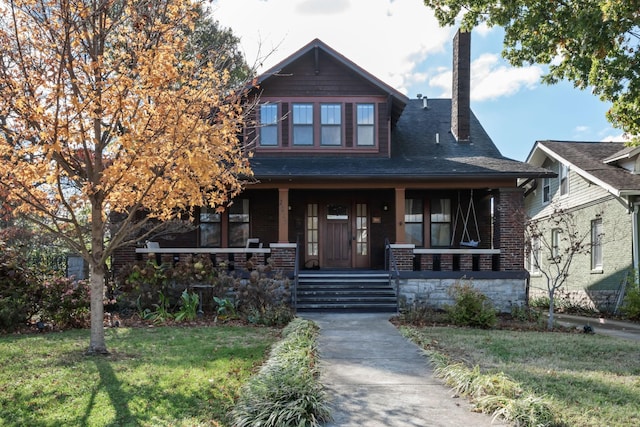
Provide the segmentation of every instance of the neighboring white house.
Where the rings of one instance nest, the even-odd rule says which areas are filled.
[[[554,209],[559,208],[573,216],[581,233],[590,233],[587,238],[593,246],[589,254],[576,256],[572,264],[564,286],[556,295],[578,305],[594,307],[603,310],[612,310],[620,301],[620,291],[628,275],[638,269],[639,261],[638,243],[639,239],[638,212],[640,204],[640,147],[626,147],[622,142],[595,142],[537,141],[526,160],[530,164],[544,167],[557,173],[557,177],[523,181],[520,185],[525,188],[525,207],[528,217],[535,221],[544,221]],[[535,241],[530,243],[531,250],[526,260],[526,266],[530,273],[530,297],[546,295],[547,282],[539,270],[545,266],[535,263],[534,258],[541,263],[548,262],[551,254],[534,257],[534,252],[543,250]],[[548,241],[553,242],[558,239],[558,231],[549,226]]]

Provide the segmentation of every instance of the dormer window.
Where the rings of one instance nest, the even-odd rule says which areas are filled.
[[[321,104],[320,108],[321,114],[321,145],[330,146],[342,146],[342,123],[341,104]]]
[[[356,113],[357,117],[357,145],[362,146],[373,146],[375,142],[374,137],[375,135],[374,104],[357,104],[357,109]]]
[[[264,104],[260,106],[260,146],[278,146],[278,108],[277,104]]]
[[[313,126],[313,104],[309,103],[297,103],[292,105],[293,119],[293,146],[312,146],[314,143],[313,135],[314,131]]]

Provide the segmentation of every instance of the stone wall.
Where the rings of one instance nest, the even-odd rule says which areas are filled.
[[[441,309],[446,305],[451,305],[455,302],[448,293],[450,288],[457,282],[465,279],[443,278],[423,278],[401,278],[399,286],[399,306],[416,304],[428,306],[437,309]],[[514,305],[520,306],[526,304],[526,278],[494,278],[492,279],[472,279],[471,282],[474,287],[488,297],[499,311],[509,313]]]

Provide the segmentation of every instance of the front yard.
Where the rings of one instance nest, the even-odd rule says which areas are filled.
[[[432,327],[402,326],[400,330],[428,351],[446,355],[453,361],[460,362],[471,368],[478,366],[483,373],[492,374],[502,372],[519,384],[523,390],[549,402],[557,426],[599,427],[604,426],[628,427],[640,425],[640,413],[638,409],[640,400],[640,342],[598,335],[558,332],[544,332],[501,330],[486,330],[436,326]]]
[[[164,327],[114,328],[107,330],[107,342],[111,355],[104,357],[88,357],[84,355],[89,339],[89,330],[72,330],[58,333],[0,336],[0,426],[107,426],[229,426],[228,414],[239,394],[240,388],[265,360],[271,347],[278,339],[280,330],[275,328],[238,326],[190,327]]]

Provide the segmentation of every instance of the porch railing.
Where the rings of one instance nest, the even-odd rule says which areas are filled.
[[[388,238],[385,238],[385,267],[388,268],[389,274],[389,280],[390,284],[393,281],[395,285],[396,298],[399,294],[400,275],[396,260],[389,241]]]
[[[149,248],[145,247],[135,249],[136,254],[154,254],[160,260],[164,254],[172,256],[174,262],[180,259],[181,256],[201,254],[207,254],[215,258],[215,263],[229,263],[231,257],[233,261],[234,268],[244,268],[247,258],[242,256],[236,259],[235,255],[251,255],[257,257],[259,263],[264,263],[268,256],[271,252],[271,248],[224,248],[202,247],[171,247]]]
[[[297,289],[299,281],[299,265],[300,253],[299,255],[300,247],[300,238],[298,237],[296,241],[295,254],[294,264],[293,281],[293,288],[291,292],[292,294],[292,302],[293,310],[296,311],[297,309]]]

